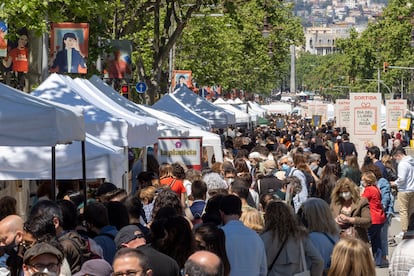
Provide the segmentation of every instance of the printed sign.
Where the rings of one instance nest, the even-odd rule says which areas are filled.
[[[202,166],[202,137],[170,137],[166,138],[162,137],[163,138],[158,138],[158,161],[160,164],[165,163],[170,163],[179,162],[184,164],[188,167],[195,168],[193,169],[201,170]]]
[[[381,97],[381,93],[350,93],[350,119],[351,123],[350,132],[350,140],[355,144],[358,154],[358,158],[359,164],[362,164],[366,151],[367,144],[372,143],[375,145],[381,145],[380,119]]]
[[[350,100],[348,99],[338,99],[335,104],[335,108],[336,126],[341,128],[344,127],[349,131],[351,123],[350,118]]]
[[[405,99],[400,99],[396,100],[387,100],[386,103],[386,127],[388,134],[392,131],[396,132],[400,129],[398,125],[399,120],[400,118],[404,118],[405,112],[407,108],[407,100]]]

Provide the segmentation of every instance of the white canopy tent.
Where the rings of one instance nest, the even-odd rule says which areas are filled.
[[[97,87],[100,91],[121,105],[135,113],[136,112],[142,113],[143,111],[146,115],[157,119],[161,123],[176,127],[177,129],[181,129],[185,128],[189,131],[188,136],[203,136],[203,146],[210,147],[214,150],[209,155],[211,156],[214,153],[215,158],[217,162],[222,162],[223,158],[221,145],[221,141],[219,136],[213,133],[207,131],[201,130],[205,127],[192,123],[191,124],[175,116],[167,113],[168,112],[159,111],[150,107],[147,107],[143,105],[136,104],[128,100],[121,96],[114,90],[109,86],[102,81],[98,76],[94,76],[90,78],[90,83]]]
[[[150,107],[140,106],[149,113],[158,118],[167,120],[168,121],[174,121],[178,124],[189,128],[190,131],[189,136],[202,136],[202,142],[203,146],[207,147],[207,150],[210,158],[214,154],[216,162],[223,162],[223,154],[222,150],[221,141],[219,135],[201,129],[196,126],[186,122],[177,117]],[[213,149],[211,152],[209,148]]]
[[[75,140],[81,141],[85,139],[85,128],[83,115],[80,109],[70,107],[40,99],[0,83],[0,146],[53,146],[57,144],[62,144],[69,143]]]
[[[79,79],[73,80],[67,77],[70,84],[82,98],[91,104],[101,109],[106,111],[116,117],[125,119],[128,123],[129,126],[127,138],[129,147],[142,147],[156,143],[159,133],[157,129],[157,124],[156,120],[148,117],[142,118],[126,110],[121,108],[106,96],[101,93],[96,93],[99,91],[91,88],[83,81]]]
[[[267,110],[267,113],[278,114],[283,114],[281,115],[290,114],[292,111],[292,105],[287,103],[275,103],[275,102],[268,105],[262,105],[261,107]]]
[[[78,79],[86,84],[89,87],[98,93],[101,93],[108,97],[113,103],[114,105],[119,106],[119,108],[125,109],[141,117],[149,117],[157,120],[158,128],[161,137],[166,137],[188,136],[189,132],[188,128],[185,128],[179,125],[173,124],[173,122],[168,122],[152,116],[142,109],[141,110],[140,106],[130,101],[121,95],[111,87],[105,83],[99,78],[96,76],[92,77],[93,82],[82,79]]]
[[[262,106],[257,103],[253,101],[250,101],[246,103],[249,105],[249,110],[254,110],[260,117],[264,117],[267,113],[267,109],[263,108]]]
[[[237,124],[245,124],[250,125],[250,124],[252,120],[251,116],[245,112],[244,112],[229,104],[221,98],[218,98],[217,100],[213,102],[214,105],[219,106],[235,114],[236,125]]]
[[[127,136],[128,130],[128,125],[125,120],[115,117],[105,111],[96,107],[80,97],[74,88],[72,88],[66,77],[56,74],[52,74],[38,87],[30,94],[37,97],[55,102],[77,107],[83,110],[85,121],[85,129],[87,133],[101,140],[106,143],[120,147],[128,146]]]
[[[49,163],[51,167],[49,178],[52,184],[51,189],[52,195],[55,196],[56,180],[56,145],[69,143],[73,141],[82,141],[82,169],[83,179],[86,180],[85,165],[85,129],[84,118],[81,110],[43,100],[17,90],[5,85],[0,84],[0,146],[21,146],[26,147],[30,146],[35,147],[42,146],[51,147]],[[21,169],[31,165],[31,160],[25,160],[25,165]],[[0,149],[1,155],[3,154],[3,149]]]
[[[50,179],[51,173],[51,169],[49,165],[51,160],[49,147],[0,147],[0,179],[7,180]],[[86,136],[86,161],[87,179],[103,178],[114,183],[120,183],[124,172],[123,163],[127,162],[127,157],[123,153],[123,148],[108,145],[88,134]],[[56,179],[82,179],[81,146],[79,142],[75,142],[67,145],[56,145]]]
[[[167,100],[170,98],[174,98],[179,101],[181,106],[185,106],[186,108],[194,111],[198,114],[204,118],[206,118],[212,122],[212,127],[217,128],[225,128],[229,125],[235,124],[235,118],[234,113],[227,111],[224,109],[211,103],[205,99],[197,95],[192,91],[186,87],[180,87],[173,92],[163,97],[159,100],[153,105],[154,108],[163,110],[174,113],[174,112],[178,105],[173,106],[171,105],[172,101]]]

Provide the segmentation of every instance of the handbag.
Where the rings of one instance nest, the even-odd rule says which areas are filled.
[[[311,274],[309,270],[307,269],[307,265],[305,256],[305,252],[304,251],[302,239],[300,240],[300,244],[301,258],[300,263],[301,271],[303,272],[295,273],[294,276],[311,276]]]
[[[345,229],[341,230],[340,234],[340,238],[358,238],[358,235],[356,230],[354,226],[351,226]]]

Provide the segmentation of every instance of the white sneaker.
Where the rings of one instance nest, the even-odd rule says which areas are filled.
[[[400,232],[400,233],[394,236],[396,238],[401,240],[403,238],[404,234],[404,232]]]

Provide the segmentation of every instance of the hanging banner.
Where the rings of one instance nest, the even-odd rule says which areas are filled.
[[[192,71],[188,70],[174,70],[173,73],[171,87],[173,87],[173,91],[174,91],[182,86],[186,86],[188,88],[192,88],[193,84],[192,83]]]
[[[184,164],[188,167],[200,170],[202,169],[202,137],[159,137],[158,140],[158,160],[159,164],[166,163],[170,163],[179,162]]]
[[[132,52],[132,42],[128,40],[107,40],[105,44],[104,67],[104,78],[128,79],[132,79],[132,58],[131,60]]]
[[[87,23],[52,23],[51,28],[51,33],[50,46],[51,56],[49,60],[49,72],[68,73],[74,73],[85,74],[87,73],[86,60],[88,56],[89,25],[88,23]]]
[[[344,127],[348,130],[349,130],[351,125],[350,116],[350,100],[348,99],[337,99],[335,104],[335,108],[336,126],[341,128]]]
[[[388,134],[392,131],[396,132],[400,129],[398,125],[399,121],[400,118],[404,118],[407,108],[407,100],[405,99],[397,99],[395,100],[387,100],[386,103],[386,127]]]
[[[350,93],[350,119],[351,123],[350,132],[350,140],[355,144],[358,154],[358,159],[360,166],[363,162],[363,159],[366,153],[366,145],[373,144],[380,147],[381,145],[380,119],[381,97],[381,93]]]

